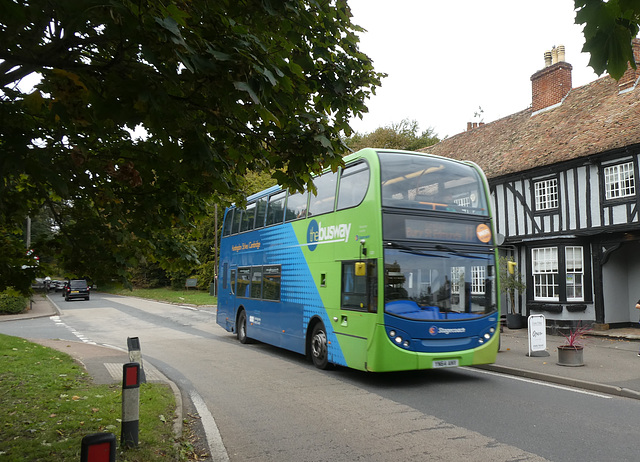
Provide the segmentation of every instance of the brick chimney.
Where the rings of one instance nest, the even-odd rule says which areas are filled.
[[[572,66],[564,60],[565,54],[563,45],[545,53],[545,67],[531,76],[532,86],[532,111],[535,112],[554,105],[560,103],[572,88]]]
[[[632,43],[633,53],[636,65],[636,69],[633,69],[629,64],[627,70],[619,80],[618,82],[619,90],[621,93],[627,90],[634,88],[637,83],[640,76],[640,38],[633,38]]]

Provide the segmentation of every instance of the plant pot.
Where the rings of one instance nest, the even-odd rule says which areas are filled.
[[[508,328],[511,329],[520,329],[524,327],[524,318],[522,315],[518,314],[507,314],[506,317],[506,323]]]
[[[580,366],[584,366],[583,351],[584,346],[577,346],[561,345],[557,347],[558,353],[558,360],[557,364],[563,366],[569,366],[573,367]]]

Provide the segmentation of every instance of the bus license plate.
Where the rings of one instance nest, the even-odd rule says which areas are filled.
[[[459,362],[456,358],[451,360],[437,360],[433,361],[432,366],[434,368],[455,367],[459,366]]]

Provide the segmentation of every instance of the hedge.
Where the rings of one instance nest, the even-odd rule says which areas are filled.
[[[8,288],[0,293],[0,314],[17,314],[23,312],[27,307],[28,303],[28,299],[20,294],[19,292],[12,288]]]

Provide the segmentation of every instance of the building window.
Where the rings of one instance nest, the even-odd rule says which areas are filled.
[[[553,179],[545,180],[534,183],[535,201],[535,207],[538,211],[558,208],[558,192],[557,179]]]
[[[572,246],[565,247],[566,286],[567,301],[583,301],[584,299],[583,289],[584,273],[583,256],[582,247]]]
[[[604,168],[605,195],[606,199],[614,199],[632,196],[635,195],[635,186],[634,169],[632,161],[627,163]]]
[[[485,286],[486,276],[486,266],[473,266],[472,269],[472,281],[471,294],[484,294],[486,290]]]
[[[538,300],[559,301],[558,268],[558,256],[557,247],[548,247],[546,248],[540,248],[532,249],[532,268],[534,287],[534,299]]]

